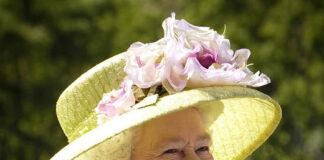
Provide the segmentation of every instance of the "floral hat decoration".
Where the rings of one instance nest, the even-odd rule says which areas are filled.
[[[248,67],[248,59],[251,53],[249,49],[239,49],[234,52],[230,47],[230,41],[223,36],[208,27],[197,27],[184,20],[176,20],[174,12],[171,16],[163,21],[164,37],[153,43],[134,42],[127,51],[117,55],[97,65],[82,75],[63,92],[57,103],[57,115],[61,126],[69,141],[68,145],[58,152],[52,159],[94,159],[129,160],[131,152],[132,129],[146,122],[158,117],[190,107],[198,107],[206,118],[207,129],[212,139],[211,152],[215,159],[244,159],[260,146],[273,133],[281,118],[281,110],[279,104],[268,96],[250,87],[259,87],[270,83],[270,78],[259,72],[253,73]]]

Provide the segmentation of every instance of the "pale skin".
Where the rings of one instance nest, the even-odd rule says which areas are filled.
[[[189,108],[178,112],[173,113],[151,121],[144,124],[143,125],[138,135],[138,139],[134,145],[134,149],[132,153],[132,160],[213,160],[212,154],[209,151],[211,140],[209,135],[206,131],[201,119],[201,117],[197,109],[193,108]]]

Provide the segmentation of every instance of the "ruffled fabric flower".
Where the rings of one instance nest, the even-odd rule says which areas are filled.
[[[163,87],[171,94],[182,90],[186,87],[187,83],[187,75],[184,71],[186,58],[190,50],[187,49],[181,46],[185,45],[183,40],[178,41],[178,40],[173,39],[169,39],[167,45],[165,49],[166,55],[166,62],[165,69],[164,78],[162,82]]]
[[[260,74],[260,72],[254,73],[247,68],[247,61],[250,55],[250,51],[247,49],[242,49],[238,50],[234,53],[230,48],[230,41],[207,27],[200,27],[190,24],[184,20],[176,20],[174,13],[171,17],[166,19],[163,24],[165,38],[168,39],[168,45],[174,46],[166,50],[167,60],[166,68],[170,67],[173,68],[176,66],[176,70],[165,70],[169,74],[168,78],[169,86],[174,88],[166,90],[179,91],[183,89],[183,85],[186,84],[185,87],[203,87],[217,85],[245,85],[254,87],[258,87],[270,83],[270,79],[264,74]],[[172,85],[172,82],[181,82],[180,85]],[[181,57],[180,60],[169,60],[177,57]],[[187,57],[184,62],[183,57]],[[169,65],[169,61],[174,63],[170,64]]]
[[[164,48],[165,46],[165,40],[161,39],[161,40],[154,43],[150,43],[146,44],[139,42],[134,43],[127,51],[125,58],[126,58],[126,64],[124,70],[127,74],[130,80],[133,80],[134,84],[141,88],[148,88],[161,83],[162,79],[164,78],[165,60]]]
[[[109,117],[112,117],[117,116],[126,112],[127,112],[132,109],[132,107],[135,103],[135,97],[133,93],[132,88],[133,82],[130,80],[126,80],[121,84],[120,89],[116,90],[114,90],[108,93],[103,95],[103,97],[95,109],[96,112],[99,113],[103,114]]]

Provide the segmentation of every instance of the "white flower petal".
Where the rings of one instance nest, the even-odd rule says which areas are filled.
[[[232,59],[233,62],[236,67],[239,68],[246,67],[247,65],[247,61],[251,53],[249,49],[238,49],[240,50],[236,50],[235,53],[234,57]]]
[[[148,88],[154,85],[161,83],[163,78],[165,58],[164,51],[164,47],[166,43],[164,39],[162,39],[154,43],[144,44],[140,42],[136,42],[130,47],[125,55],[126,63],[124,70],[128,75],[128,76],[134,83],[136,85],[141,88]]]
[[[217,51],[218,55],[218,61],[220,64],[225,63],[230,63],[232,59],[234,53],[232,49],[230,49],[230,42],[229,40],[224,38],[224,36],[217,34],[215,34],[215,38],[214,41],[216,41],[211,43],[213,44],[209,47]]]
[[[186,60],[191,50],[183,47],[185,43],[182,38],[180,36],[178,40],[172,39],[169,40],[167,45],[165,49],[166,55],[167,55],[164,76],[164,80],[163,78],[162,84],[169,94],[180,91],[186,86],[187,80],[187,76],[184,72],[184,65]]]
[[[262,73],[259,72],[259,71],[254,74],[252,73],[254,72],[249,71],[248,70],[249,74],[245,79],[240,82],[240,84],[245,85],[247,85],[253,87],[258,87],[263,86],[270,83],[271,82],[270,78],[266,75]]]
[[[162,82],[162,84],[169,94],[181,91],[186,85],[187,81],[187,77],[184,73],[184,68],[181,63],[179,63],[171,58],[167,60],[167,64],[165,70],[165,78]]]
[[[189,74],[190,72],[190,77],[188,77],[188,82],[187,87],[193,88],[200,87],[204,87],[218,85],[233,85],[238,82],[244,78],[246,74],[241,70],[237,70],[230,66],[231,65],[226,65],[222,66],[222,68],[215,69],[214,67],[210,67],[207,69],[201,65],[200,64],[196,57],[189,57],[187,61],[185,69],[185,73]]]

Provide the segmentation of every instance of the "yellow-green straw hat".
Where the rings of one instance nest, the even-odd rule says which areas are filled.
[[[254,74],[248,69],[247,60],[250,54],[249,50],[241,49],[233,52],[230,48],[228,39],[207,27],[196,27],[183,20],[176,20],[174,14],[163,22],[163,26],[165,33],[164,37],[157,42],[145,44],[138,42],[134,43],[126,52],[117,55],[97,65],[82,75],[63,92],[58,101],[56,107],[58,119],[64,132],[70,143],[51,158],[56,160],[71,159],[89,159],[126,160],[130,159],[132,147],[133,129],[142,124],[158,117],[190,107],[198,107],[207,123],[206,128],[212,139],[211,152],[215,159],[244,159],[260,146],[273,133],[281,118],[281,110],[279,104],[268,96],[250,87],[257,87],[270,83],[270,79],[265,75],[258,72]]]

